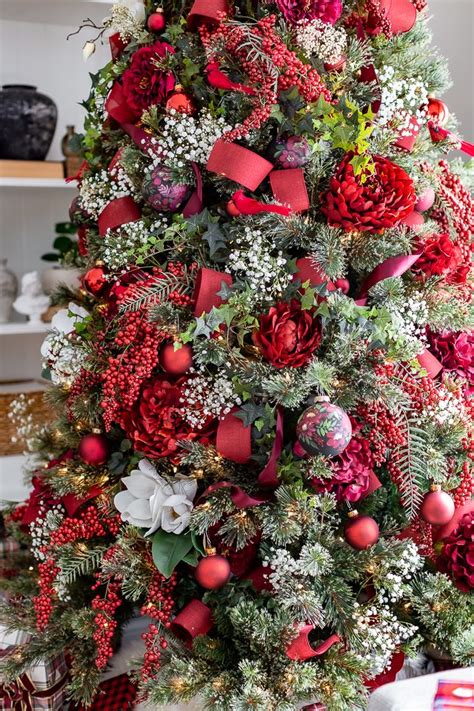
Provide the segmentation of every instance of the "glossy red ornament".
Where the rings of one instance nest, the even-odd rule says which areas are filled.
[[[334,283],[335,287],[341,291],[345,294],[349,293],[350,287],[350,283],[347,279],[343,278],[339,278],[341,279],[337,279]]]
[[[177,84],[174,91],[168,99],[166,103],[166,111],[176,110],[179,113],[190,115],[194,113],[196,109],[193,100],[184,92],[183,87],[179,84]]]
[[[445,126],[449,119],[450,113],[448,108],[446,104],[442,100],[432,97],[428,99],[427,109],[428,113],[431,118],[437,125],[441,126]]]
[[[340,72],[344,70],[347,63],[347,59],[343,54],[340,58],[333,62],[324,62],[324,69],[329,72]]]
[[[241,213],[235,204],[233,200],[229,200],[229,201],[226,206],[226,211],[229,216],[236,217],[241,215]]]
[[[165,29],[166,23],[166,19],[162,8],[158,8],[151,14],[150,14],[147,20],[147,26],[150,32],[161,32]]]
[[[185,344],[180,348],[176,350],[174,348],[174,343],[167,343],[160,349],[159,360],[161,366],[166,373],[173,375],[182,375],[188,371],[192,364],[193,354],[192,348],[189,344]]]
[[[352,511],[350,515],[351,517],[345,527],[344,533],[346,541],[354,548],[358,550],[364,550],[375,544],[379,538],[379,527],[375,520],[369,516],[360,516],[356,511]]]
[[[83,284],[89,293],[97,297],[103,293],[108,283],[105,275],[105,271],[101,264],[96,266],[87,271],[83,278]]]
[[[435,199],[435,190],[431,187],[427,187],[423,192],[418,198],[415,206],[415,210],[420,213],[424,212],[428,210],[433,206]]]
[[[110,449],[108,440],[103,434],[95,433],[90,433],[82,437],[78,449],[79,456],[87,464],[97,466],[104,464],[108,457]]]
[[[216,554],[210,554],[199,561],[194,573],[196,579],[199,584],[206,589],[211,590],[216,590],[222,588],[228,581],[230,577],[231,571],[230,565],[227,559],[220,555]]]
[[[432,491],[426,494],[420,508],[420,514],[423,520],[433,525],[445,525],[450,522],[454,515],[455,511],[455,505],[451,496],[447,493],[442,491],[439,486],[433,486]]]

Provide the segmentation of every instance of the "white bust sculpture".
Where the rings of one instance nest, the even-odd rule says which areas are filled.
[[[13,304],[14,309],[19,313],[27,316],[31,324],[37,324],[41,322],[41,315],[46,312],[49,306],[49,297],[43,291],[37,270],[23,275],[21,283],[21,294]]]

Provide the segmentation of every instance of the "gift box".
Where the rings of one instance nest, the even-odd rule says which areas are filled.
[[[44,660],[34,665],[18,678],[11,682],[6,682],[0,677],[0,711],[59,711],[66,708],[66,688],[69,678],[68,668],[64,654],[60,654],[53,658]],[[14,646],[0,652],[0,662],[18,649]]]
[[[0,651],[4,651],[16,646],[27,643],[30,640],[31,636],[29,633],[23,630],[19,630],[7,631],[6,627],[0,624]]]
[[[474,710],[474,681],[453,681],[439,680],[438,687],[433,704],[433,711],[464,711],[468,709]]]

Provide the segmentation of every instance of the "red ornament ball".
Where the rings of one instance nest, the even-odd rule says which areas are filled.
[[[350,287],[350,283],[347,279],[343,278],[342,278],[335,280],[334,284],[336,288],[337,289],[341,291],[345,294],[349,293]]]
[[[433,206],[435,199],[435,190],[431,187],[429,187],[419,196],[415,205],[415,210],[418,212],[424,212],[428,210]]]
[[[420,212],[414,211],[402,220],[402,224],[406,225],[406,226],[414,231],[418,231],[424,223],[424,217]]]
[[[339,72],[344,71],[347,63],[347,58],[343,55],[338,59],[333,62],[324,62],[324,69],[329,72]]]
[[[321,454],[325,456],[337,456],[344,451],[352,437],[352,426],[348,415],[339,407],[329,402],[328,398],[320,398],[315,401],[313,405],[305,410],[298,421],[296,431],[300,445],[308,454],[313,455]]]
[[[174,348],[174,343],[167,343],[160,349],[159,359],[160,365],[167,374],[179,376],[184,374],[188,371],[192,364],[193,353],[192,348],[189,344],[185,344],[180,348],[176,350]]]
[[[344,533],[346,541],[352,547],[358,550],[364,550],[375,544],[379,538],[379,527],[375,520],[369,516],[360,516],[354,511],[353,515],[345,527]]]
[[[78,450],[79,455],[86,464],[97,466],[104,464],[108,458],[109,452],[109,443],[106,437],[101,434],[91,433],[82,437]]]
[[[174,110],[179,113],[190,115],[194,113],[196,109],[193,101],[183,90],[182,85],[177,84],[174,91],[166,102],[166,110],[169,111]]]
[[[445,126],[449,119],[450,113],[448,108],[446,104],[441,100],[436,98],[430,97],[428,100],[427,109],[428,113],[431,118],[437,125],[441,126]]]
[[[149,15],[147,22],[147,26],[150,32],[161,32],[165,29],[166,23],[165,16],[161,8],[157,8],[155,12]]]
[[[209,590],[216,590],[222,588],[228,581],[230,577],[231,571],[230,565],[227,559],[220,555],[212,554],[200,560],[195,570],[195,577],[199,585]]]
[[[107,281],[104,268],[100,265],[97,265],[86,272],[83,278],[83,284],[87,291],[94,296],[98,297],[104,292],[107,286]]]
[[[425,495],[423,502],[420,508],[420,514],[424,521],[433,525],[445,525],[453,518],[455,511],[455,505],[453,499],[448,493],[444,492],[437,486],[432,491]]]

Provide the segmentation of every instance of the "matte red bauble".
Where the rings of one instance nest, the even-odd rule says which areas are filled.
[[[177,84],[174,91],[166,102],[166,110],[169,111],[174,110],[179,113],[191,115],[195,112],[196,108],[193,101],[183,90],[181,85]]]
[[[369,516],[359,516],[355,510],[350,513],[351,518],[345,527],[344,535],[347,542],[354,548],[358,550],[364,550],[375,544],[379,538],[379,527],[375,520]]]
[[[160,351],[159,358],[160,365],[166,373],[173,375],[182,375],[188,371],[192,364],[193,353],[192,348],[189,344],[185,344],[180,348],[176,350],[174,348],[174,343],[166,343]]]
[[[101,434],[91,433],[82,437],[78,449],[79,456],[87,464],[97,466],[104,464],[108,458],[109,452],[109,443],[106,437]]]
[[[420,514],[423,519],[432,525],[445,525],[452,519],[455,511],[455,504],[449,493],[443,492],[439,486],[433,486],[431,492],[425,495],[423,502],[420,508]]]
[[[424,212],[428,210],[433,206],[435,199],[435,190],[431,187],[429,187],[419,196],[415,205],[415,210],[418,212]]]
[[[97,265],[86,272],[83,278],[84,287],[86,288],[89,293],[95,296],[100,296],[104,291],[108,283],[105,274],[105,270],[101,265]]]
[[[448,122],[450,114],[449,110],[446,104],[442,100],[431,97],[428,99],[427,110],[429,115],[437,125],[444,126]]]
[[[211,554],[199,561],[194,574],[197,581],[203,588],[210,590],[216,590],[222,588],[228,582],[231,572],[230,564],[227,559],[220,555],[215,554]]]
[[[414,211],[403,219],[402,223],[414,231],[418,231],[424,223],[424,217],[420,212]]]
[[[157,9],[154,13],[150,14],[147,20],[147,25],[148,29],[152,32],[160,32],[164,30],[166,25],[166,21],[165,16],[161,8],[157,8]]]
[[[236,217],[240,215],[241,215],[241,213],[235,204],[233,200],[229,200],[229,201],[226,206],[226,211],[229,216]]]
[[[296,431],[300,444],[307,453],[311,455],[321,454],[325,456],[336,456],[342,453],[349,443],[352,436],[352,426],[348,415],[338,406],[329,402],[328,398],[317,398],[313,404],[303,412],[297,424]]]
[[[349,293],[350,288],[350,284],[348,280],[344,278],[339,278],[341,279],[337,279],[334,283],[335,287],[341,291],[345,294]]]

